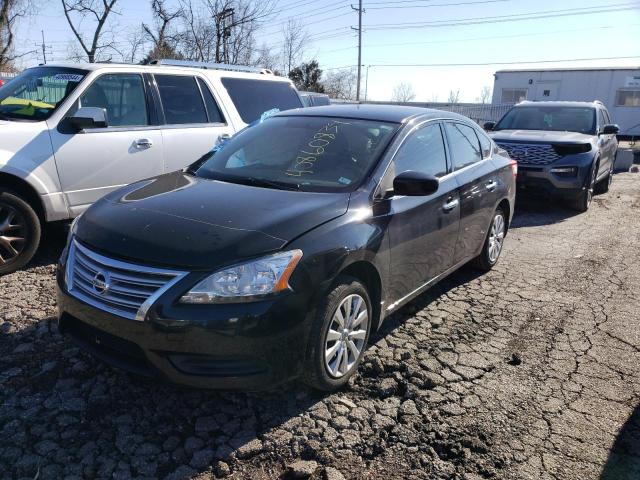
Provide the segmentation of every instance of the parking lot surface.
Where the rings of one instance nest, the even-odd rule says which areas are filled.
[[[596,197],[589,212],[582,215],[530,201],[517,209],[500,264],[484,276],[465,267],[389,318],[374,338],[358,373],[343,392],[325,396],[296,384],[268,393],[252,394],[193,391],[140,379],[105,366],[81,352],[57,333],[55,322],[54,269],[65,234],[53,231],[31,268],[0,279],[0,478],[172,478],[303,478],[548,479],[640,479],[640,174],[616,174],[610,194]]]

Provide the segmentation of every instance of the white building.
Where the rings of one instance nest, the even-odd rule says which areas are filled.
[[[605,104],[614,122],[620,126],[620,135],[625,136],[640,135],[640,67],[631,67],[627,68],[587,68],[532,70],[499,70],[495,74],[492,104],[516,103],[523,100],[538,101],[561,100],[572,101],[587,101],[600,100]]]

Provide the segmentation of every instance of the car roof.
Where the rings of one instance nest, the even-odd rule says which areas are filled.
[[[371,120],[395,123],[406,123],[415,119],[425,120],[434,119],[448,119],[461,120],[471,122],[468,118],[455,113],[439,110],[418,107],[394,105],[350,104],[343,104],[341,105],[334,105],[310,107],[280,112],[276,116],[314,116]]]
[[[76,62],[56,62],[43,65],[39,65],[39,67],[55,67],[72,68],[90,71],[94,71],[103,69],[114,70],[120,69],[129,71],[133,70],[159,74],[160,73],[193,73],[198,72],[208,76],[259,79],[269,81],[278,81],[291,83],[290,79],[271,74],[256,73],[222,69],[208,68],[202,68],[194,66],[161,64],[145,65],[121,63],[98,63]]]
[[[582,101],[524,101],[514,105],[517,107],[525,107],[530,106],[534,107],[538,106],[547,107],[589,107],[594,108],[603,106],[602,102],[592,101],[594,102]]]

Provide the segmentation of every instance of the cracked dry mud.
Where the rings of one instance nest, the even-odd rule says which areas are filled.
[[[32,268],[0,278],[0,478],[58,479],[63,478],[276,478],[280,476],[321,478],[530,479],[640,479],[640,175],[618,174],[608,195],[597,196],[589,213],[577,216],[566,210],[530,204],[518,209],[499,265],[485,276],[464,268],[391,317],[371,345],[356,377],[344,391],[325,396],[295,384],[267,394],[218,393],[188,390],[143,380],[109,368],[80,352],[58,334],[55,326],[54,262],[65,236],[53,233]]]

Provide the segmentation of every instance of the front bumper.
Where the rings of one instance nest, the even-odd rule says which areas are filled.
[[[587,180],[590,174],[592,163],[590,159],[586,162],[573,162],[569,160],[559,161],[549,165],[536,165],[518,164],[517,187],[518,193],[545,196],[553,198],[561,198],[572,199],[580,195],[586,186]],[[553,172],[553,170],[559,168],[573,168],[575,173],[570,174]]]
[[[81,348],[109,364],[136,374],[167,380],[174,383],[201,388],[224,389],[265,390],[300,375],[309,332],[308,299],[302,294],[289,294],[279,298],[245,304],[225,305],[183,305],[161,297],[149,311],[144,321],[129,320],[89,305],[69,294],[64,288],[63,267],[58,266],[57,291],[59,329]]]

